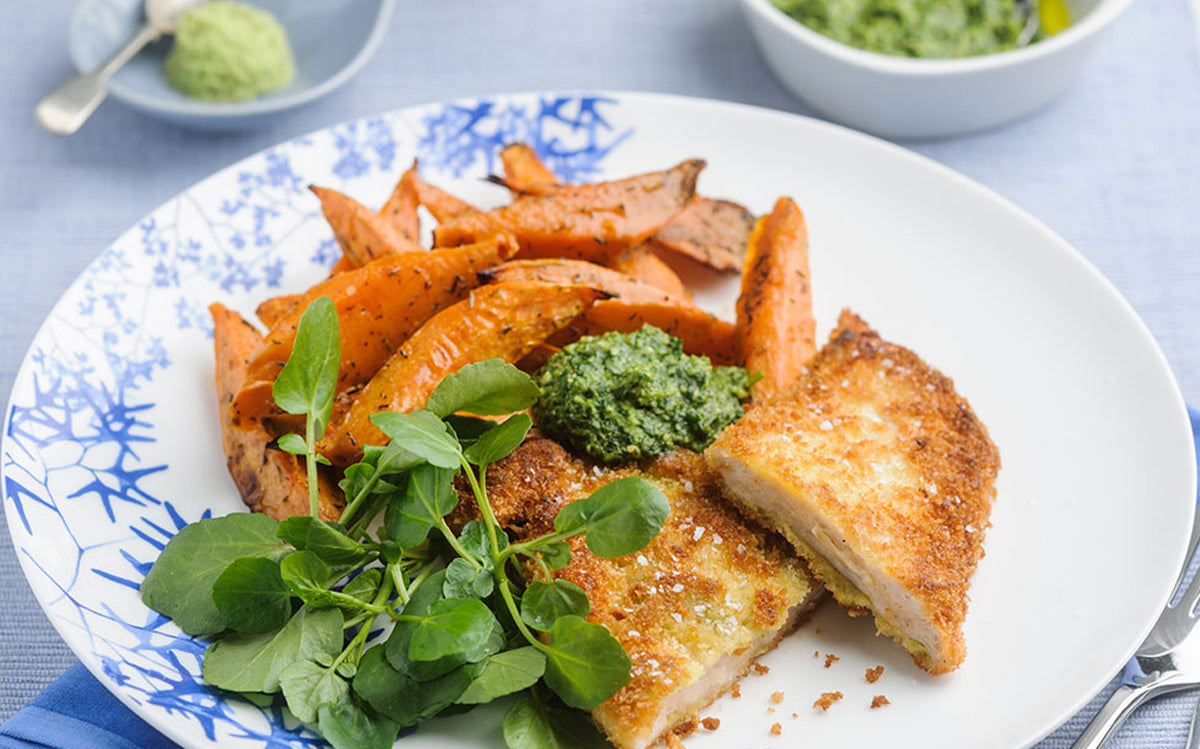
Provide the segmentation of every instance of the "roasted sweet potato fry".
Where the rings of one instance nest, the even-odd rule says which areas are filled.
[[[790,198],[780,197],[770,214],[759,219],[751,236],[737,309],[738,362],[752,373],[763,372],[763,378],[753,387],[753,397],[760,399],[787,388],[796,378],[815,351],[815,324],[812,311],[807,234],[803,213]]]
[[[734,363],[737,350],[735,326],[691,305],[684,306],[656,303],[633,304],[614,299],[597,303],[571,328],[585,335],[592,335],[610,331],[633,332],[648,324],[659,328],[671,335],[682,339],[685,353],[707,356],[718,364]],[[560,337],[550,343],[559,343]]]
[[[272,438],[261,426],[248,430],[234,428],[231,422],[231,402],[245,380],[249,359],[262,342],[262,336],[237,313],[218,304],[209,307],[214,323],[215,372],[222,435],[228,470],[244,501],[252,509],[278,519],[309,512],[308,484],[304,462],[298,457],[269,446]],[[319,514],[322,519],[335,520],[340,516],[342,503],[331,478],[322,471],[319,481]]]
[[[425,206],[437,221],[442,225],[460,218],[481,212],[478,208],[425,181],[418,176],[414,176],[414,181],[417,191],[420,204]]]
[[[440,312],[421,327],[371,380],[359,395],[342,421],[332,427],[322,446],[322,452],[334,462],[349,462],[357,459],[364,444],[384,444],[387,438],[368,420],[372,413],[385,410],[407,412],[422,406],[442,378],[470,363],[496,357],[514,363],[531,352],[551,334],[570,323],[595,301],[608,296],[603,292],[582,286],[560,286],[536,283],[502,283],[477,289],[466,299]]]
[[[343,253],[342,257],[330,268],[329,275],[332,276],[361,266],[357,264],[348,256]]]
[[[755,224],[754,216],[744,207],[736,203],[697,196],[675,217],[652,236],[648,243],[650,247],[683,255],[715,270],[723,272],[741,272],[743,265],[743,258],[750,234]]]
[[[683,299],[690,299],[684,283],[674,271],[645,245],[638,245],[611,257],[606,264],[613,269],[663,290],[672,296]]]
[[[303,294],[288,294],[266,299],[256,307],[255,313],[259,320],[270,330],[278,321],[292,310],[301,298]]]
[[[406,339],[438,311],[453,304],[478,283],[476,273],[508,258],[517,250],[512,239],[503,235],[480,243],[430,252],[408,253],[381,258],[361,268],[335,276],[316,285],[303,294],[294,307],[273,326],[250,362],[246,384],[241,388],[234,403],[234,425],[247,429],[274,411],[271,390],[275,378],[290,354],[300,317],[311,301],[325,294],[334,301],[338,311],[342,346],[338,391],[343,392],[368,381]]]
[[[359,267],[379,258],[404,252],[415,252],[423,249],[414,241],[408,240],[385,218],[367,208],[357,201],[335,190],[313,186],[309,188],[320,198],[322,210],[329,223],[335,237],[347,257]]]
[[[380,213],[404,239],[412,245],[419,247],[420,223],[418,214],[419,198],[417,186],[417,163],[414,159],[413,165],[404,172]]]
[[[602,259],[640,243],[676,215],[693,196],[697,177],[705,162],[697,159],[684,162],[669,170],[609,182],[562,187],[549,194],[523,197],[506,206],[490,211],[464,215],[437,228],[434,233],[434,246],[455,246],[499,233],[511,232],[520,243],[522,257],[566,257],[578,259]]]
[[[485,283],[537,282],[564,285],[582,285],[601,290],[629,303],[662,303],[676,305],[687,305],[691,303],[686,296],[676,296],[646,282],[614,270],[585,261],[565,259],[539,259],[535,260],[514,260],[480,272],[480,280]]]
[[[561,184],[556,175],[540,159],[532,148],[522,143],[515,143],[507,146],[499,152],[504,171],[504,184],[516,194],[542,194],[551,190]]]

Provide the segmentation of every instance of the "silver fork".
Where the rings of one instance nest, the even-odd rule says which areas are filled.
[[[1098,749],[1112,736],[1128,716],[1145,701],[1167,693],[1200,687],[1200,637],[1188,638],[1197,622],[1196,604],[1200,601],[1200,571],[1193,578],[1177,604],[1167,605],[1144,642],[1126,666],[1120,685],[1074,744],[1071,749]],[[1200,516],[1194,522],[1186,560],[1176,580],[1175,591],[1183,581],[1200,544]]]

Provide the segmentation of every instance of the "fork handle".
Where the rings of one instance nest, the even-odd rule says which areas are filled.
[[[1144,687],[1135,687],[1122,683],[1089,724],[1076,742],[1072,745],[1071,749],[1098,749],[1103,746],[1135,709],[1149,698],[1157,693],[1155,689]]]

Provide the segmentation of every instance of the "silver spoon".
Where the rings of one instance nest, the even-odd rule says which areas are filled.
[[[1021,8],[1026,14],[1026,23],[1021,32],[1018,36],[1016,44],[1018,48],[1026,46],[1031,43],[1040,26],[1040,15],[1038,6],[1034,0],[1017,0],[1017,6]]]
[[[77,131],[105,98],[111,76],[149,43],[163,36],[174,32],[179,16],[188,9],[207,0],[144,0],[145,22],[125,45],[113,54],[93,72],[74,75],[57,86],[38,102],[35,108],[35,119],[45,130],[58,135],[69,135]]]

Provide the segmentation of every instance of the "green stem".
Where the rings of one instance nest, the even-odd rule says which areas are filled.
[[[580,531],[573,531],[559,532],[555,531],[525,542],[511,545],[500,552],[496,563],[501,562],[514,555],[519,554],[529,556],[537,548],[568,539],[580,534]]]
[[[537,562],[547,582],[554,580],[552,571],[541,555],[534,552],[525,551],[521,551],[520,554],[529,558]]]
[[[450,529],[443,518],[441,518],[438,526],[440,530],[450,546],[460,557],[465,559],[478,572],[484,568],[461,544]]]
[[[513,596],[510,583],[504,573],[503,568],[497,568],[495,576],[496,584],[513,620],[521,633],[530,644],[542,651],[547,651],[548,649],[527,626],[522,618]]]
[[[316,451],[315,444],[316,440],[315,433],[315,418],[310,412],[306,417],[306,460],[307,478],[310,502],[310,515],[315,518],[319,517],[319,501],[318,492]]]
[[[393,580],[398,598],[402,604],[406,605],[410,599],[410,594],[404,583],[403,576],[403,571],[399,563],[388,566],[389,575]]]
[[[480,467],[479,478],[476,477],[472,468],[465,458],[460,457],[461,465],[471,487],[488,533],[493,559],[497,559],[500,554],[498,539],[496,534],[497,522],[486,494],[486,465]]]
[[[344,507],[342,514],[342,518],[345,522],[352,518],[354,514],[362,503],[370,496],[371,492],[383,473],[377,465],[375,471],[355,497]]]
[[[362,626],[350,643],[331,667],[336,670],[340,663],[353,652],[355,665],[357,665],[362,653],[362,648],[370,631],[369,621],[364,621]],[[372,609],[378,609],[380,614],[387,610],[384,604],[392,592],[392,581],[390,576],[385,576],[371,603]]]

